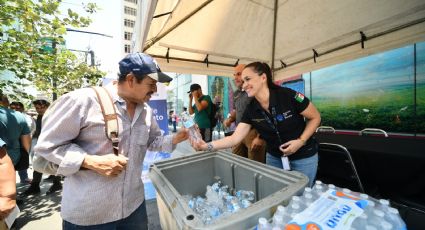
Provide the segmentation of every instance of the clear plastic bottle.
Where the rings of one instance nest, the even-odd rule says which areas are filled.
[[[365,211],[366,215],[371,216],[372,216],[375,209],[375,203],[374,201],[368,200],[367,206],[366,207],[364,211]]]
[[[385,213],[387,213],[390,206],[389,207],[390,203],[389,200],[381,199],[379,201],[379,206],[380,204],[379,209],[381,210]]]
[[[304,199],[305,204],[308,208],[314,201],[314,199],[312,194],[305,194]]]
[[[272,225],[274,229],[276,227],[280,229],[283,229],[285,225],[283,221],[283,217],[278,215],[276,216],[274,216],[273,219]]]
[[[407,227],[405,223],[402,219],[399,214],[399,212],[397,209],[390,207],[389,206],[388,211],[385,216],[385,220],[386,220],[393,225],[393,229],[402,230],[406,230],[407,228]]]
[[[272,229],[270,224],[268,222],[266,218],[262,217],[260,219],[259,217],[257,228],[257,230],[270,230]]]
[[[202,137],[194,121],[190,115],[186,114],[185,113],[182,117],[183,126],[189,131],[189,136],[192,140],[197,141],[202,140]]]
[[[284,206],[280,205],[279,204],[274,214],[274,216],[281,216],[285,215],[286,211],[286,208]]]
[[[373,214],[370,218],[368,222],[368,224],[375,226],[380,226],[381,224],[384,220],[384,215],[385,215],[383,211],[375,209],[373,212]]]
[[[314,193],[313,198],[314,196],[317,200],[326,190],[325,189],[322,185],[318,184],[314,186],[312,190],[313,195]]]
[[[303,211],[303,210],[308,207],[307,206],[305,203],[304,199],[300,198],[302,197],[297,196],[293,196],[291,199],[290,203],[288,204],[290,205],[294,204],[298,204],[300,208],[299,207],[299,212]]]
[[[353,221],[351,227],[357,229],[363,229],[364,227],[368,222],[368,216],[364,213],[362,214]]]

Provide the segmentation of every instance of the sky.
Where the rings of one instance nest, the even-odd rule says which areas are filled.
[[[66,15],[67,8],[69,8],[81,15],[88,15],[84,10],[83,3],[87,4],[88,2],[96,3],[100,9],[89,17],[93,20],[88,28],[72,28],[74,29],[104,34],[112,37],[108,37],[83,33],[73,32],[68,31],[66,37],[66,47],[70,49],[87,51],[88,50],[92,50],[95,52],[96,62],[100,64],[99,69],[106,72],[108,74],[115,75],[118,71],[118,63],[121,58],[122,60],[121,51],[122,48],[120,44],[122,32],[121,31],[121,26],[122,18],[121,13],[122,5],[121,1],[115,0],[64,0],[61,4],[61,11]]]

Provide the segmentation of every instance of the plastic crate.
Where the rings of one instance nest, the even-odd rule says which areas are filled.
[[[291,171],[286,171],[244,158],[222,151],[217,152],[199,153],[189,156],[156,162],[151,166],[149,175],[156,189],[158,210],[162,229],[251,229],[257,224],[258,218],[263,217],[270,219],[278,205],[287,205],[292,195],[301,195],[309,179],[303,174]],[[185,195],[200,196],[204,197],[207,185],[214,183],[218,177],[224,184],[237,190],[245,190],[254,191],[256,196],[256,202],[252,205],[233,214],[219,219],[211,224],[205,225],[199,217],[188,205],[182,196]]]

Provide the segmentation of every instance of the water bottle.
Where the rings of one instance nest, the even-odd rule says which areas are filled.
[[[384,215],[385,215],[383,211],[375,209],[373,212],[373,214],[370,218],[370,221],[367,223],[374,226],[380,226],[384,220]]]
[[[379,209],[383,211],[385,213],[387,213],[389,208],[390,203],[389,201],[384,199],[380,199],[379,202],[380,206]]]
[[[361,193],[359,196],[360,198],[364,200],[368,200],[369,199],[369,195]]]
[[[276,214],[273,218],[273,220],[272,224],[273,228],[283,229],[285,225],[283,222],[283,220],[282,216],[277,215],[276,217]]]
[[[254,192],[250,191],[240,190],[236,192],[236,197],[238,197],[238,199],[245,199],[251,201],[253,201],[255,199],[255,195]]]
[[[375,211],[375,203],[374,201],[368,200],[367,206],[366,207],[364,211],[367,214],[365,215],[372,216],[373,214],[374,209]]]
[[[268,222],[266,218],[261,217],[260,219],[259,217],[257,228],[257,230],[270,230],[272,229],[270,224]]]
[[[320,198],[322,194],[326,191],[325,189],[322,185],[318,184],[314,186],[312,192],[314,195],[312,196],[316,198],[316,199]]]
[[[192,140],[197,141],[202,140],[202,137],[198,130],[198,129],[195,123],[190,115],[186,114],[185,114],[183,115],[182,116],[183,126],[187,129],[189,130],[189,136]]]
[[[278,205],[278,206],[275,213],[274,212],[274,216],[282,216],[284,215],[286,210],[284,206],[280,205]]]
[[[308,207],[315,201],[312,194],[308,193],[310,194],[305,194],[304,199],[304,201],[307,207]]]
[[[303,200],[298,196],[293,196],[291,199],[290,203],[288,204],[290,205],[294,204],[298,204],[300,208],[299,207],[299,212],[303,211],[306,207],[307,209],[307,206]]]
[[[399,214],[399,212],[397,209],[390,207],[389,206],[387,215],[385,215],[385,220],[386,220],[393,225],[393,229],[400,230],[406,230],[407,228],[406,224],[405,223],[402,219]]]
[[[362,214],[354,220],[351,226],[352,228],[359,229],[363,229],[364,227],[368,222],[368,218],[367,214],[364,213]]]

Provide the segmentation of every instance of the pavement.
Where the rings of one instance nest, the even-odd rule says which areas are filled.
[[[45,229],[54,230],[58,230],[62,229],[62,220],[60,214],[61,191],[52,194],[46,195],[46,191],[50,188],[53,182],[46,180],[48,175],[44,175],[40,186],[41,190],[40,194],[22,197],[23,203],[18,205],[21,211],[12,229],[33,230]],[[148,226],[150,230],[161,230],[156,199],[151,199],[146,201],[146,204],[148,216]],[[189,155],[195,153],[194,149],[190,145],[188,141],[186,141],[179,144],[175,150],[171,154],[172,158]],[[16,174],[17,182],[17,188],[18,194],[24,191],[28,188],[29,184],[24,183],[20,183],[18,174]],[[213,139],[223,138],[224,134],[222,132],[220,136],[215,130],[213,135]],[[32,170],[31,167],[28,171],[29,178],[32,178]]]

